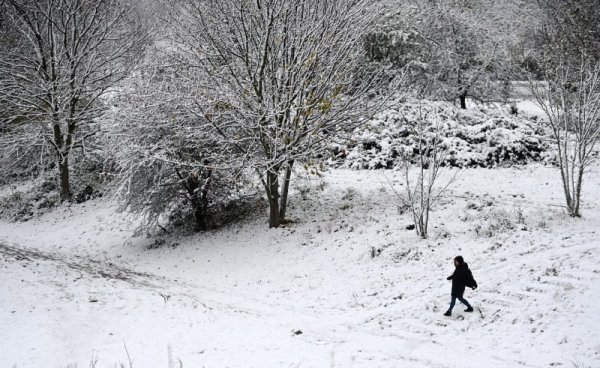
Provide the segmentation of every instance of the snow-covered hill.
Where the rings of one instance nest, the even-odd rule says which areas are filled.
[[[389,182],[401,182],[392,171],[331,170],[308,190],[292,193],[290,213],[294,222],[281,229],[267,229],[266,214],[228,228],[190,236],[165,236],[162,247],[148,250],[157,240],[131,236],[136,223],[99,200],[60,209],[26,223],[0,223],[0,362],[7,367],[46,367],[87,366],[95,359],[97,368],[113,366],[116,362],[141,367],[595,367],[600,359],[600,172],[592,172],[586,184],[584,218],[575,220],[565,216],[557,170],[534,165],[519,168],[489,169],[463,169],[447,200],[433,213],[431,239],[421,241],[413,231],[406,230],[410,217],[399,213]],[[445,278],[453,271],[452,258],[460,253],[469,264],[480,286],[465,295],[477,310],[468,315],[459,304],[451,318],[442,316],[449,302],[450,284]]]

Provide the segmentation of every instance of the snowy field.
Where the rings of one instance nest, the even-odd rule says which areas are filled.
[[[326,173],[322,182],[315,180],[308,195],[294,192],[291,199],[291,225],[269,230],[263,213],[239,225],[187,237],[168,237],[159,249],[146,249],[156,240],[131,236],[136,223],[100,200],[63,208],[25,223],[0,222],[0,367],[135,367],[599,367],[600,359],[600,172],[591,172],[585,184],[583,219],[573,220],[564,215],[558,170],[535,165],[517,168],[462,170],[448,197],[433,214],[431,239],[423,241],[405,227],[412,222],[407,214],[400,214],[389,182],[399,182],[392,172],[335,170]],[[469,314],[458,304],[452,317],[443,317],[449,301],[450,283],[445,278],[453,272],[452,258],[459,254],[465,257],[481,287],[464,295],[477,310]]]

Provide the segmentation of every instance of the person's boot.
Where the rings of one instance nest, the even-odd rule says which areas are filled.
[[[465,312],[472,312],[475,310],[471,307],[467,307],[469,308],[465,309]]]
[[[444,314],[444,316],[451,316],[451,311],[446,311]]]

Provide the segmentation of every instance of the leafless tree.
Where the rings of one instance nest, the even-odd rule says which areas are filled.
[[[530,80],[530,87],[537,102],[545,113],[546,117],[542,119],[552,131],[552,135],[557,149],[558,160],[567,208],[572,217],[581,217],[580,209],[584,175],[596,159],[596,145],[600,136],[600,66],[590,69],[585,63],[580,65],[578,71],[566,66],[561,66],[550,82]]]
[[[493,88],[490,84],[498,83],[500,64],[500,54],[503,49],[503,40],[499,31],[500,23],[495,20],[486,5],[479,1],[465,0],[440,1],[431,2],[430,6],[425,8],[425,21],[421,30],[428,42],[430,53],[428,76],[432,88],[437,89],[444,97],[459,101],[461,108],[465,109],[467,97],[471,96],[485,99]]]
[[[509,52],[512,45],[516,43],[514,21],[517,10],[515,5],[510,6],[504,1],[476,0],[414,0],[410,1],[388,0],[388,12],[367,40],[367,48],[372,58],[379,59],[385,58],[397,67],[406,67],[408,75],[407,79],[418,98],[425,97],[458,102],[463,109],[467,107],[467,97],[482,101],[492,101],[500,99],[502,90],[509,86]]]
[[[437,203],[443,196],[449,187],[456,179],[456,172],[444,183],[439,183],[445,171],[443,165],[448,153],[448,148],[443,141],[443,122],[437,114],[420,113],[420,117],[410,125],[416,144],[417,155],[415,161],[409,156],[403,159],[404,190],[400,192],[396,190],[390,181],[390,185],[401,203],[401,208],[408,210],[412,216],[417,234],[425,240],[428,236],[428,228],[430,217],[430,213]]]
[[[380,69],[366,67],[361,42],[362,38],[373,25],[379,14],[377,6],[367,0],[297,0],[209,0],[201,2],[184,0],[177,3],[177,13],[171,20],[177,24],[174,39],[182,63],[189,69],[198,70],[198,96],[194,112],[219,133],[224,143],[233,147],[248,157],[247,163],[258,175],[268,197],[270,210],[269,227],[277,227],[285,221],[289,186],[294,163],[319,155],[331,137],[363,121],[380,109],[389,89],[390,81]]]
[[[84,147],[85,140],[95,133],[94,125],[103,112],[102,98],[128,76],[142,55],[148,36],[128,2],[116,0],[4,0],[0,11],[4,13],[3,26],[12,30],[11,37],[2,38],[2,52],[0,56],[0,103],[6,110],[1,117],[5,127],[28,124],[37,125],[40,137],[47,141],[56,156],[56,164],[59,176],[61,201],[68,201],[72,198],[69,175],[69,157],[74,149]]]
[[[529,82],[531,92],[546,115],[542,120],[551,129],[557,150],[558,160],[566,203],[569,214],[574,217],[581,217],[581,200],[584,175],[595,160],[597,154],[596,148],[600,135],[600,25],[600,14],[594,1],[553,0],[540,3],[543,19],[536,35],[539,45],[535,58],[542,72],[543,80],[538,80],[531,76]]]

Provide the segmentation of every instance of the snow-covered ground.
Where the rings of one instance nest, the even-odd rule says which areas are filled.
[[[87,367],[96,359],[96,367],[112,367],[118,362],[135,367],[545,367],[596,367],[600,360],[600,172],[591,172],[585,184],[583,219],[569,219],[560,207],[563,200],[557,170],[536,165],[517,168],[462,170],[447,199],[433,214],[430,240],[421,240],[405,226],[411,223],[407,214],[400,214],[389,182],[401,182],[393,172],[335,170],[325,173],[323,184],[315,183],[308,194],[292,193],[290,213],[294,222],[281,229],[267,229],[266,214],[228,228],[190,236],[165,238],[165,244],[157,249],[145,249],[156,240],[132,236],[135,222],[100,200],[64,208],[25,223],[0,222],[0,367]],[[452,317],[443,317],[449,301],[450,283],[445,279],[453,271],[452,258],[463,254],[480,286],[476,291],[467,290],[465,297],[478,309],[469,315],[458,304]]]

